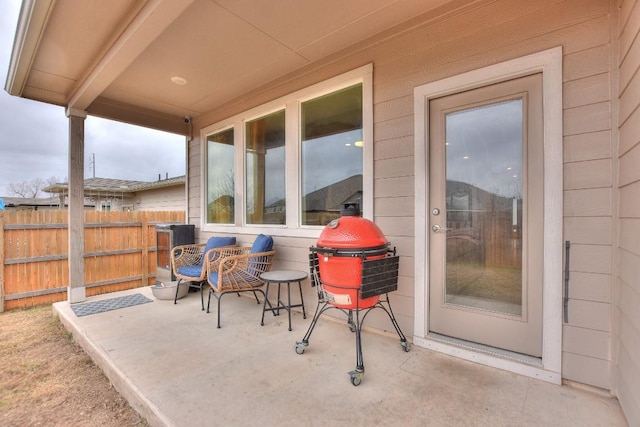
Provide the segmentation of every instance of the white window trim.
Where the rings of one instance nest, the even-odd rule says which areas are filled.
[[[415,159],[415,258],[414,271],[415,275],[414,300],[414,344],[468,360],[518,373],[557,384],[561,384],[562,326],[562,276],[563,249],[562,234],[563,229],[562,104],[562,48],[558,47],[419,86],[414,89]],[[458,347],[432,340],[428,336],[429,303],[428,263],[429,257],[427,222],[428,202],[428,147],[429,141],[428,106],[431,99],[542,71],[543,85],[544,166],[544,235],[543,310],[543,343],[541,368],[465,348]]]
[[[292,93],[203,128],[200,132],[201,148],[201,229],[206,232],[266,234],[278,236],[318,238],[323,226],[300,226],[300,216],[301,198],[299,194],[301,173],[300,166],[300,137],[299,122],[301,102],[321,96],[361,82],[363,93],[363,199],[361,208],[363,217],[373,220],[373,185],[374,181],[373,124],[373,63],[358,68]],[[287,202],[286,225],[262,225],[246,224],[244,195],[245,187],[245,122],[285,108],[285,125],[286,129],[285,150],[286,161],[285,166],[286,187],[285,194]],[[234,127],[235,171],[235,224],[207,224],[207,136],[230,127]]]

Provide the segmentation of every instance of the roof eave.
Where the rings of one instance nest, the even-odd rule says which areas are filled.
[[[7,77],[5,84],[5,91],[11,95],[16,96],[22,96],[26,81],[48,20],[56,0],[23,0],[18,20]]]

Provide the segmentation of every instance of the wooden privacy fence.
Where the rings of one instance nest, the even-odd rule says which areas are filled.
[[[68,211],[0,211],[0,295],[0,311],[51,303],[66,299],[69,282],[68,261]],[[162,223],[184,223],[185,212],[157,212],[153,211],[111,212],[85,211],[84,216],[84,254],[85,283],[87,296],[113,292],[148,285],[156,274],[156,240],[155,225]]]

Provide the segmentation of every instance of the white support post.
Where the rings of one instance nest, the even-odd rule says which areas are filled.
[[[86,112],[69,109],[66,114],[69,119],[69,160],[68,164],[69,186],[68,229],[68,259],[69,277],[68,300],[71,304],[86,301],[86,296],[84,278],[84,123],[86,116]]]

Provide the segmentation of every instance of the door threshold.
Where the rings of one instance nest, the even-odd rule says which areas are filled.
[[[467,341],[446,336],[435,333],[428,333],[426,337],[413,336],[413,343],[418,346],[480,364],[504,370],[558,385],[562,383],[561,374],[544,368],[544,364],[542,359]]]
[[[535,357],[493,347],[477,343],[456,338],[443,335],[437,333],[429,332],[426,338],[433,340],[487,354],[515,361],[536,367],[543,368],[542,359]]]

